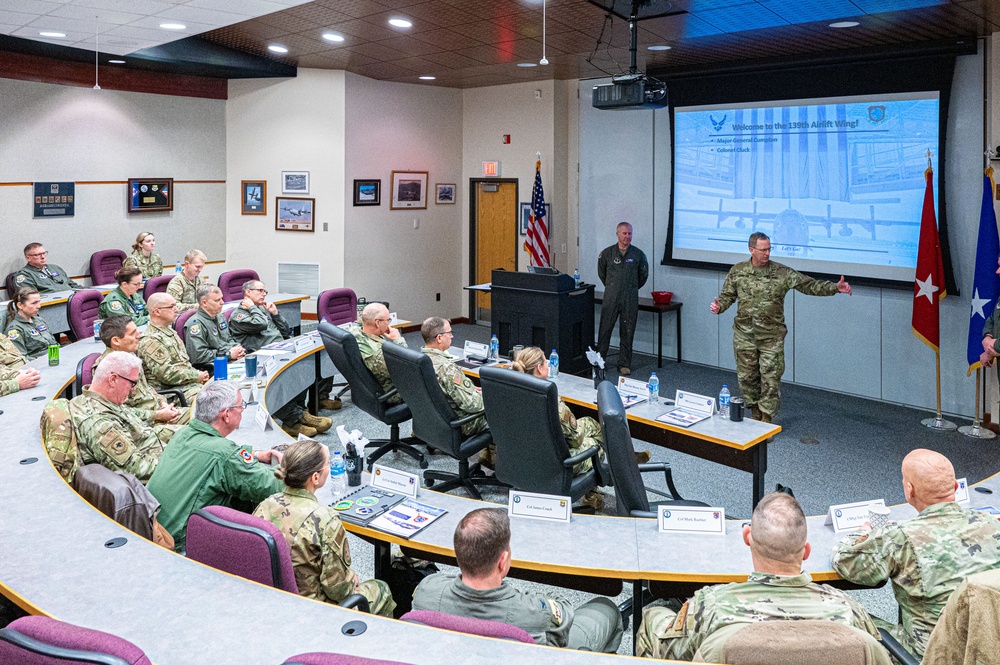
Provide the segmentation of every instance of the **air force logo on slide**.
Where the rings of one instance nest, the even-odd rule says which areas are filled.
[[[720,132],[723,128],[725,122],[727,118],[727,115],[724,115],[720,120],[716,120],[714,116],[710,115],[709,117],[715,131]]]
[[[887,118],[885,106],[879,105],[868,106],[868,118],[871,123],[876,125],[881,123]]]

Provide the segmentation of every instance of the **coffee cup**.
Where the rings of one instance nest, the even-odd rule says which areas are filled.
[[[888,524],[890,512],[890,508],[880,504],[871,504],[869,507],[869,522],[873,530],[881,528]]]
[[[512,350],[511,355],[511,360],[516,361],[521,351],[523,351],[524,347],[523,345],[515,345]]]
[[[244,358],[245,366],[245,374],[248,379],[252,379],[256,378],[257,372],[257,356],[254,354],[249,354]]]
[[[739,397],[734,397],[730,399],[729,412],[730,421],[738,422],[742,422],[744,418],[745,407],[745,403],[743,399]]]
[[[344,457],[345,465],[345,469],[349,486],[353,487],[360,486],[362,477],[363,465],[363,460],[362,456],[348,455]]]

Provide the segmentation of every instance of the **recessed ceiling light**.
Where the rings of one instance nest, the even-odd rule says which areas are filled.
[[[516,64],[518,67],[522,67],[526,68],[535,67],[537,66],[537,64],[533,62],[524,62]]]
[[[322,37],[326,40],[333,42],[342,42],[346,39],[341,35],[330,32],[326,32],[328,33],[323,33]]]
[[[126,61],[117,59],[114,59],[106,61],[110,64],[126,64]]]
[[[387,22],[392,26],[400,28],[408,28],[412,27],[412,22],[408,20],[401,18],[392,18]]]
[[[662,51],[671,50],[673,46],[665,45],[652,45],[647,47],[647,50],[654,51]]]
[[[54,38],[65,38],[66,34],[60,32],[48,31],[40,31],[39,34],[40,36]]]
[[[861,23],[854,21],[841,21],[829,24],[829,27],[834,28],[849,28],[858,26]]]
[[[186,25],[178,23],[163,23],[159,25],[160,28],[168,30],[182,30],[186,29]]]
[[[427,75],[429,76],[419,76],[420,81],[421,80],[436,80],[436,76],[431,76]]]
[[[286,47],[279,45],[269,45],[268,50],[276,53],[283,54],[288,53],[288,49]]]

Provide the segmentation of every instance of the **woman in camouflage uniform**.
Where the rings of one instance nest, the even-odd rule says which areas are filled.
[[[132,254],[124,260],[123,267],[130,267],[139,269],[144,281],[149,278],[161,276],[163,272],[163,265],[161,257],[152,251],[155,247],[155,236],[150,232],[142,232],[137,237],[135,242],[132,246]]]

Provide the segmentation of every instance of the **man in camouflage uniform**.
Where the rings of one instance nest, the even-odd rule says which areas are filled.
[[[85,287],[72,280],[64,269],[54,264],[47,264],[47,252],[41,243],[30,243],[23,248],[26,264],[21,270],[16,273],[14,280],[16,288],[25,287],[33,288],[42,294],[52,293],[72,289],[81,289]]]
[[[36,369],[23,367],[27,362],[27,358],[23,356],[13,342],[6,335],[0,335],[0,397],[36,386],[40,379],[40,373]]]
[[[225,354],[228,360],[238,360],[244,357],[246,353],[243,347],[233,339],[226,320],[222,313],[224,302],[221,289],[213,285],[203,285],[198,288],[198,299],[199,307],[195,315],[189,317],[185,325],[185,346],[192,365],[197,368],[206,370],[210,374],[214,374],[214,359],[218,353]]]
[[[382,303],[371,303],[364,308],[361,315],[361,325],[351,324],[347,329],[356,339],[361,356],[366,366],[382,387],[385,392],[393,391],[394,385],[386,366],[382,349],[383,343],[387,341],[406,347],[406,342],[398,330],[390,325],[391,318],[388,309]],[[403,401],[397,393],[386,402],[390,404],[398,404]]]
[[[828,296],[844,293],[851,295],[851,288],[842,275],[839,282],[820,281],[807,277],[784,265],[769,260],[771,244],[768,236],[757,231],[748,238],[752,259],[737,264],[729,271],[721,293],[709,306],[712,314],[722,314],[738,299],[738,310],[734,322],[734,351],[741,394],[748,407],[752,408],[753,418],[772,423],[778,412],[780,401],[780,383],[784,370],[784,340],[787,330],[784,321],[783,305],[786,293],[792,288],[807,295]]]
[[[450,322],[440,317],[430,317],[422,323],[421,332],[425,345],[422,352],[430,356],[440,386],[447,400],[460,419],[475,414],[482,414],[462,425],[461,431],[466,437],[489,430],[485,415],[482,395],[472,382],[461,370],[447,351],[451,344],[453,335]]]
[[[813,583],[809,574],[802,571],[802,561],[810,555],[811,547],[807,540],[807,523],[801,507],[791,495],[771,492],[762,499],[753,512],[751,524],[743,527],[744,542],[750,547],[754,570],[746,582],[709,586],[701,589],[676,612],[664,606],[651,606],[644,610],[642,623],[637,633],[636,652],[637,656],[690,661],[698,651],[705,662],[722,662],[722,645],[712,638],[713,633],[729,626],[774,620],[829,620],[862,630],[877,638],[877,628],[864,608],[842,591],[826,585]]]
[[[152,294],[148,303],[150,315],[150,324],[140,338],[138,345],[138,355],[142,359],[145,377],[154,390],[177,389],[183,392],[187,404],[191,404],[202,387],[210,378],[208,372],[195,369],[191,364],[184,344],[171,326],[177,318],[177,308],[175,299],[167,293]]]
[[[201,281],[199,276],[206,262],[206,255],[199,250],[191,249],[184,257],[181,273],[177,274],[169,281],[166,292],[175,299],[178,309],[178,313],[197,308],[199,302],[197,294]]]
[[[70,408],[70,400],[63,398],[58,398],[47,403],[40,419],[40,427],[43,443],[47,454],[53,466],[68,483],[73,483],[77,471],[80,465],[80,449],[75,435],[72,415]]]
[[[916,449],[905,457],[901,466],[905,500],[920,513],[914,519],[899,523],[894,522],[875,530],[865,527],[840,542],[833,552],[832,567],[844,578],[855,583],[873,586],[890,578],[900,611],[901,624],[893,629],[893,634],[907,650],[919,657],[923,655],[930,635],[950,595],[967,576],[1000,567],[1000,525],[994,516],[980,512],[963,510],[955,501],[957,483],[952,465],[942,454],[924,449]]]
[[[498,508],[479,508],[464,516],[455,531],[454,548],[460,573],[444,572],[435,573],[423,579],[413,594],[413,608],[512,624],[526,630],[538,644],[610,653],[617,652],[623,632],[622,617],[616,605],[606,597],[598,597],[575,608],[563,599],[532,592],[522,591],[505,580],[512,558],[510,523],[506,511]]]
[[[99,463],[113,471],[120,469],[132,474],[142,482],[147,482],[155,469],[166,444],[166,440],[161,440],[157,432],[138,417],[133,409],[123,406],[130,392],[138,382],[141,371],[141,362],[134,354],[114,352],[107,356],[95,373],[90,387],[71,401],[72,416],[82,464]]]
[[[128,396],[124,406],[132,408],[141,419],[156,430],[159,438],[168,441],[179,428],[190,420],[190,409],[186,409],[182,412],[168,402],[166,398],[155,391],[149,385],[143,372],[139,372],[138,383]],[[114,351],[136,354],[140,337],[134,321],[126,315],[117,315],[103,320],[100,336],[106,348],[92,366],[95,371],[106,357]]]
[[[156,472],[148,483],[148,489],[161,504],[158,521],[174,537],[176,551],[184,551],[186,543],[186,526],[188,517],[197,509],[210,505],[232,506],[238,502],[253,507],[272,494],[282,491],[283,483],[275,477],[269,465],[273,459],[280,461],[281,453],[271,450],[253,451],[250,447],[238,445],[226,437],[240,426],[245,405],[237,387],[229,382],[217,381],[205,386],[197,399],[192,421],[177,433],[165,451]]]
[[[631,244],[633,226],[625,221],[617,225],[616,234],[619,242],[600,251],[598,262],[598,276],[605,288],[601,309],[597,350],[606,359],[609,350],[611,337],[615,323],[619,318],[619,353],[618,366],[620,375],[629,375],[632,357],[632,347],[638,315],[638,291],[647,282],[649,271],[648,262],[643,252]]]

